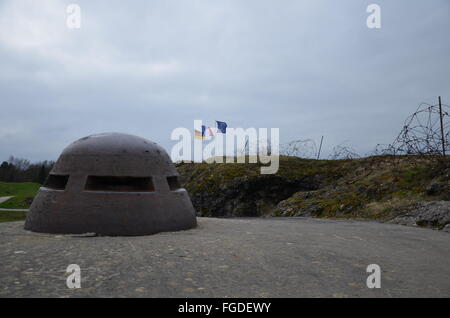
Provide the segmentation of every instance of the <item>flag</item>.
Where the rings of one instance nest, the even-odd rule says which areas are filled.
[[[204,136],[201,134],[203,133],[197,130],[195,130],[195,139],[204,139]]]
[[[210,137],[215,136],[216,133],[216,129],[209,127],[207,127],[204,133],[205,138],[206,137]]]
[[[205,137],[210,137],[215,135],[214,132],[211,127],[207,127],[203,125],[202,124],[201,133],[200,131],[195,129],[195,138],[198,139],[205,139]]]
[[[225,122],[217,121],[216,120],[217,124],[217,127],[220,132],[224,134],[226,133],[227,124]]]
[[[218,125],[218,128],[216,128],[208,127],[204,125],[201,126],[201,131],[196,129],[195,130],[195,139],[202,139],[202,140],[208,137],[212,137],[216,135],[219,132],[225,133],[227,125],[226,123],[222,122],[218,122],[217,121]],[[219,125],[219,123],[220,123],[220,126]],[[223,128],[220,128],[219,127],[221,127]]]

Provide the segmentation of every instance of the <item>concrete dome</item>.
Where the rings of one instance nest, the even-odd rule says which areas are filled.
[[[104,133],[81,138],[70,145],[62,152],[44,185],[40,189],[31,206],[25,225],[25,229],[37,232],[75,234],[94,232],[103,235],[143,235],[166,231],[171,231],[188,229],[196,226],[195,211],[186,190],[180,187],[178,180],[178,174],[170,158],[163,148],[146,139],[131,135],[119,133]]]

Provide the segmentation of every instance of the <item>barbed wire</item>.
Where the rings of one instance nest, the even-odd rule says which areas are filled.
[[[298,157],[303,158],[317,158],[317,147],[315,141],[312,139],[299,139],[280,145],[280,154],[282,155]]]
[[[421,103],[418,107],[416,111],[405,120],[402,130],[391,144],[386,145],[378,144],[371,155],[404,155],[408,154],[421,155],[431,155],[442,154],[442,137],[440,123],[440,114],[439,105],[432,105],[425,103]],[[450,106],[442,104],[442,116],[444,136],[444,148],[447,153],[450,149]]]
[[[400,132],[391,144],[377,144],[374,150],[366,154],[365,157],[384,155],[433,155],[442,154],[442,136],[440,124],[441,117],[439,105],[431,105],[427,103],[421,103],[413,114],[407,117]],[[305,158],[317,158],[317,146],[313,139],[299,139],[280,145],[280,154],[290,156]],[[334,147],[332,153],[328,158],[333,160],[340,159],[362,158],[351,146],[347,146],[343,143]],[[444,136],[444,148],[446,153],[450,153],[450,106],[442,104],[442,117]]]
[[[341,144],[334,147],[333,146],[333,151],[331,155],[330,154],[329,159],[336,160],[345,159],[349,159],[360,158],[361,156],[357,153],[353,147],[344,145],[345,142]]]

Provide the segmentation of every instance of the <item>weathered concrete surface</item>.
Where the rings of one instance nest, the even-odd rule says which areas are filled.
[[[299,218],[235,219],[215,219],[199,218],[198,227],[192,230],[137,237],[81,237],[33,233],[23,230],[23,222],[6,223],[0,224],[0,297],[72,297],[81,296],[127,297],[131,296],[144,297],[337,297],[450,297],[450,234],[445,232],[380,223]],[[66,267],[74,263],[80,265],[82,278],[81,289],[69,290],[66,286]],[[366,284],[366,266],[373,263],[381,267],[381,289],[367,289]]]

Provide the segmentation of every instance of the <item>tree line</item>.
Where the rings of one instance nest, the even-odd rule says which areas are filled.
[[[44,183],[53,166],[55,162],[53,161],[46,161],[48,160],[32,163],[26,159],[10,156],[7,161],[3,161],[0,165],[0,181],[9,182],[35,182],[40,184]]]

